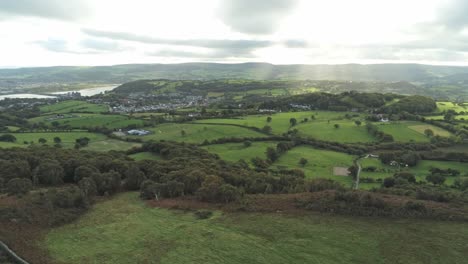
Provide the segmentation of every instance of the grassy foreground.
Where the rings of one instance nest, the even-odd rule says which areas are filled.
[[[468,229],[466,224],[451,222],[441,222],[410,220],[389,220],[377,218],[358,218],[312,214],[301,216],[284,216],[280,214],[259,214],[251,213],[223,214],[218,212],[209,220],[196,220],[192,214],[148,207],[137,198],[137,193],[125,193],[97,205],[87,214],[75,222],[53,230],[47,235],[43,244],[49,251],[53,259],[66,263],[314,263],[412,263],[465,263],[468,256]]]

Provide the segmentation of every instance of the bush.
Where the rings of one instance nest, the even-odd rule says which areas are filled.
[[[7,193],[10,195],[23,195],[28,193],[32,188],[32,182],[30,179],[20,178],[15,178],[8,181],[7,186]]]
[[[213,213],[212,211],[204,210],[199,210],[194,213],[194,214],[196,218],[201,220],[203,219],[207,219],[212,217]]]

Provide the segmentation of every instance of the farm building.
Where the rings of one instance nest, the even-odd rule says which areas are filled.
[[[150,131],[144,130],[139,130],[133,129],[135,130],[131,130],[127,131],[127,134],[130,135],[142,136],[147,135],[151,132]]]

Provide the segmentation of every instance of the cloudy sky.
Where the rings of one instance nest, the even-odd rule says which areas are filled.
[[[235,62],[258,61],[279,64],[312,64],[406,62],[453,65],[468,65],[468,0],[239,0],[36,0],[0,0],[0,67],[68,65],[107,65],[131,63],[173,63],[198,61],[209,62]]]

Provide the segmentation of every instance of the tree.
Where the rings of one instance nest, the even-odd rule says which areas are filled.
[[[427,137],[433,137],[434,136],[434,132],[430,129],[426,129],[425,128],[424,133]]]
[[[384,179],[383,184],[384,187],[387,188],[393,187],[395,184],[395,178],[391,177],[388,177]]]
[[[270,134],[272,132],[272,128],[270,126],[266,125],[262,128],[262,131],[268,134]]]
[[[32,188],[32,183],[30,179],[20,178],[14,178],[7,182],[7,193],[10,195],[20,195],[27,194]]]
[[[227,203],[235,201],[239,199],[242,195],[241,191],[237,188],[234,186],[230,184],[222,184],[219,191],[220,196],[220,200],[225,203]]]
[[[58,185],[63,183],[64,178],[65,174],[63,169],[57,161],[53,160],[47,160],[42,162],[41,162],[39,166],[34,170],[33,179],[34,177],[34,181],[35,185],[36,183],[48,185]]]
[[[290,121],[290,125],[291,127],[296,125],[297,123],[297,122],[296,118],[290,118],[289,123]]]
[[[16,140],[16,137],[11,134],[2,134],[4,135],[0,135],[0,141],[3,142],[16,142],[17,138]]]
[[[88,145],[90,140],[90,139],[86,137],[81,137],[83,138],[79,138],[75,140],[76,144],[75,143],[75,148],[77,148],[76,145],[78,145],[78,149],[80,147],[84,147]]]
[[[304,158],[302,158],[299,160],[299,164],[303,167],[308,163],[308,160]]]
[[[252,142],[247,140],[243,142],[244,147],[246,147],[246,148],[251,146],[252,144]]]
[[[266,120],[269,124],[272,120],[272,117],[268,116]]]
[[[183,128],[181,131],[181,136],[184,137],[186,136],[186,132]]]
[[[55,144],[60,144],[62,141],[60,137],[54,137],[53,141],[54,141]]]
[[[341,126],[338,124],[334,124],[334,128],[337,129]]]
[[[277,160],[279,156],[276,150],[277,149],[271,148],[273,147],[268,147],[266,153],[268,159],[273,162]]]
[[[124,174],[125,178],[125,187],[129,190],[137,190],[139,189],[141,184],[146,178],[145,174],[140,170],[138,166],[134,165],[132,165],[126,170]]]
[[[80,182],[83,178],[90,177],[91,177],[93,173],[97,173],[99,172],[98,169],[92,166],[83,165],[78,167],[74,170],[74,182],[76,183]]]
[[[395,180],[396,179],[403,179],[408,182],[411,183],[416,183],[416,179],[414,175],[412,173],[406,172],[399,172],[394,175]]]
[[[358,126],[361,126],[362,122],[360,120],[356,120],[354,123]]]
[[[48,141],[47,140],[43,138],[39,138],[38,141],[39,143],[44,144]]]
[[[440,185],[444,183],[445,181],[445,177],[441,175],[435,174],[431,174],[427,176],[426,175],[426,179],[429,183],[430,182],[435,185]]]

